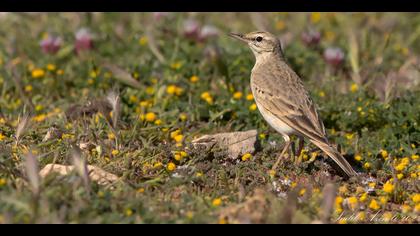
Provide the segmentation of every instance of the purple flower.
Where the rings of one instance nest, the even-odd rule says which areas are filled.
[[[59,37],[57,37],[49,35],[48,37],[42,40],[41,39],[40,46],[41,48],[44,53],[49,54],[55,54],[60,48],[62,44],[62,39]]]
[[[154,19],[157,21],[158,21],[163,18],[167,17],[169,14],[168,12],[153,12],[152,14]]]
[[[324,52],[324,58],[328,64],[332,65],[333,66],[337,66],[343,63],[345,55],[341,48],[336,47],[332,47],[334,48],[327,48]]]
[[[219,29],[217,27],[210,25],[205,25],[201,30],[198,37],[199,41],[204,41],[208,39],[213,37],[217,37],[219,34]]]
[[[93,47],[93,38],[92,34],[89,30],[85,28],[82,28],[78,30],[75,35],[76,38],[75,47],[76,52],[78,53],[81,51],[87,50],[91,50]]]
[[[198,22],[194,20],[190,19],[185,21],[184,20],[183,31],[185,36],[195,39],[197,39],[199,35],[200,31],[200,26]]]
[[[314,46],[319,44],[321,36],[319,32],[314,30],[308,30],[310,31],[303,32],[301,36],[303,42],[308,46]]]

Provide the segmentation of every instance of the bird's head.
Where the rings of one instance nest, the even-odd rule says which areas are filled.
[[[257,58],[262,55],[264,54],[271,53],[277,53],[281,56],[283,55],[280,41],[276,36],[270,33],[262,31],[255,31],[257,32],[253,32],[245,34],[231,33],[229,34],[230,36],[243,42],[248,44],[249,48],[250,47],[254,54]]]

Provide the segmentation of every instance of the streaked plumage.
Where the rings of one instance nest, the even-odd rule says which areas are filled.
[[[286,142],[285,150],[283,150],[281,156],[289,146],[290,142],[289,135],[297,135],[301,137],[306,137],[333,159],[348,176],[354,176],[357,174],[350,165],[338,151],[328,141],[323,123],[318,114],[316,107],[298,75],[292,69],[285,60],[281,48],[280,41],[272,34],[265,32],[254,32],[244,35],[232,34],[232,36],[248,44],[256,57],[256,62],[252,70],[251,77],[251,89],[258,108],[265,120],[277,131],[282,135]]]

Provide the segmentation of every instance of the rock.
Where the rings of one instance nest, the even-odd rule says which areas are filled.
[[[115,183],[119,178],[115,175],[105,171],[98,167],[92,166],[93,165],[88,165],[87,167],[89,172],[89,176],[92,181],[96,182],[101,185],[107,185]],[[52,173],[56,173],[60,175],[67,175],[71,173],[74,169],[74,166],[55,164],[47,164],[39,173],[42,178],[46,177],[48,174]]]
[[[205,135],[192,141],[193,147],[196,148],[203,148],[210,149],[216,146],[227,151],[227,156],[231,159],[235,159],[247,153],[254,153],[258,145],[257,136],[257,130],[248,130],[250,131],[238,132],[222,133],[211,135]]]

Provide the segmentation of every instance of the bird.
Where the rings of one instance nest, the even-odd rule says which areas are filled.
[[[230,36],[248,45],[255,57],[255,64],[251,71],[250,87],[257,107],[262,116],[269,125],[282,135],[285,144],[275,164],[273,165],[272,170],[275,170],[280,161],[291,144],[291,135],[297,136],[302,142],[302,147],[305,136],[312,143],[328,155],[344,172],[349,177],[357,176],[358,174],[347,161],[329,141],[327,135],[324,125],[318,113],[316,106],[309,93],[305,88],[300,76],[293,70],[286,60],[282,49],[280,40],[274,35],[268,32],[260,31],[256,31],[244,34],[234,33],[229,33]]]

